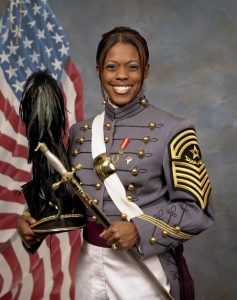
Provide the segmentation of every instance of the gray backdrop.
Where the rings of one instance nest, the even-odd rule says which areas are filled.
[[[196,126],[203,154],[209,173],[213,188],[213,196],[215,212],[215,225],[210,229],[186,244],[185,250],[188,263],[195,281],[197,300],[224,300],[237,299],[236,270],[236,253],[237,247],[236,242],[235,223],[237,203],[236,194],[237,164],[236,160],[237,146],[237,103],[236,99],[237,85],[237,0],[231,0],[96,0],[48,0],[50,5],[62,26],[70,42],[72,53],[72,57],[78,68],[83,79],[84,89],[85,113],[86,117],[93,115],[101,110],[101,97],[98,80],[95,70],[95,60],[96,48],[102,33],[109,30],[118,25],[124,25],[133,27],[142,33],[147,39],[151,53],[150,66],[150,75],[146,82],[146,94],[150,101],[157,106],[186,118],[192,119]],[[1,12],[7,0],[0,0]]]

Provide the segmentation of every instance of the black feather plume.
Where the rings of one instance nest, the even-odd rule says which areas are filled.
[[[61,91],[57,84],[56,80],[46,71],[38,71],[32,74],[28,79],[25,85],[20,105],[20,115],[26,128],[26,134],[29,145],[29,151],[28,162],[32,162],[33,186],[35,192],[39,197],[41,203],[33,203],[32,206],[33,214],[40,214],[39,210],[43,212],[48,204],[55,206],[58,210],[58,215],[60,215],[62,207],[60,201],[58,201],[57,192],[52,190],[51,185],[53,183],[58,179],[58,176],[53,169],[49,166],[46,157],[40,152],[35,152],[38,142],[44,142],[52,153],[54,153],[62,162],[67,169],[69,166],[63,142],[63,136],[65,133],[66,120],[65,113],[64,99]],[[68,192],[67,187],[63,186],[61,192]]]

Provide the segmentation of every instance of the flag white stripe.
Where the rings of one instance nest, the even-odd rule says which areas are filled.
[[[19,170],[22,170],[30,173],[31,171],[31,164],[28,164],[27,160],[25,158],[17,157],[12,156],[12,153],[7,150],[4,148],[0,146],[1,158],[1,160],[9,163],[17,168],[20,166]]]
[[[62,78],[63,86],[62,85],[63,91],[67,100],[66,105],[67,110],[69,111],[68,115],[68,119],[69,125],[70,127],[74,122],[75,124],[75,109],[76,93],[73,82],[72,82],[70,77],[68,75],[65,70],[64,70],[62,74]]]
[[[28,276],[23,279],[24,285],[23,283],[22,287],[19,297],[18,296],[17,300],[22,300],[31,299],[31,296],[33,289],[34,282],[31,273],[29,273],[26,275]]]
[[[9,84],[6,80],[2,69],[0,66],[0,76],[1,88],[1,92],[2,92],[4,96],[15,109],[16,113],[17,112],[19,111],[19,102],[12,90],[13,89],[9,88]]]
[[[3,279],[4,279],[2,289],[0,292],[0,296],[1,296],[8,292],[10,289],[13,278],[12,272],[10,267],[9,266],[8,262],[6,261],[4,256],[0,253],[0,262],[1,270],[4,270]],[[1,235],[0,237],[0,243],[1,241]]]
[[[22,285],[22,288],[19,296],[17,300],[22,300],[29,299],[33,289],[33,280],[32,275],[33,274],[29,273],[30,268],[30,264],[29,255],[25,250],[22,245],[22,242],[17,233],[15,238],[12,238],[12,246],[13,248],[19,263],[21,267],[22,275],[22,279],[26,283]]]
[[[16,233],[16,229],[1,229],[0,239],[0,243],[4,243],[11,239],[14,234]]]
[[[63,234],[58,236],[59,238],[61,250],[62,249],[66,249],[64,251],[61,251],[62,259],[62,268],[67,268],[67,272],[64,272],[63,282],[61,288],[61,299],[70,299],[70,289],[67,288],[71,285],[71,280],[69,271],[70,253],[69,247],[65,248],[65,245],[70,245],[69,237],[67,233],[63,233]]]
[[[44,272],[45,278],[45,286],[43,299],[46,299],[44,300],[50,299],[50,298],[51,289],[52,287],[46,283],[52,282],[51,281],[53,277],[53,272],[51,264],[51,259],[50,250],[44,241],[38,251],[39,256],[44,259],[43,260],[44,270],[48,270]],[[49,287],[51,288],[48,288]]]
[[[12,238],[12,247],[14,248],[15,252],[15,253],[20,264],[21,264],[22,276],[24,278],[29,275],[30,264],[29,255],[25,250],[22,245],[22,242],[18,234],[16,234],[16,237]],[[20,263],[23,262],[25,263]]]
[[[4,175],[0,173],[0,184],[1,186],[5,186],[9,189],[7,190],[20,190],[21,185],[22,185],[26,182],[22,181],[17,181],[17,182],[10,177],[6,175]]]
[[[1,128],[1,132],[6,135],[12,138],[14,137],[14,139],[18,145],[19,144],[25,146],[29,145],[28,144],[27,138],[21,134],[15,131],[12,127],[9,121],[7,120],[6,119],[5,115],[1,110],[0,113],[0,120],[2,120]]]
[[[0,200],[0,212],[3,213],[10,213],[17,214],[21,215],[21,214],[25,208],[25,204],[20,204],[16,202],[7,202],[7,206],[6,203],[6,201],[2,200]],[[13,198],[12,200],[14,200]],[[2,233],[1,234],[2,236]]]

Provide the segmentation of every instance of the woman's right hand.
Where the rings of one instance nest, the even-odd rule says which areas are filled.
[[[32,230],[31,225],[32,225],[37,222],[36,221],[36,220],[29,215],[24,215],[18,220],[17,225],[17,230],[23,241],[26,245],[30,246],[39,242],[44,239],[44,236],[37,234]]]

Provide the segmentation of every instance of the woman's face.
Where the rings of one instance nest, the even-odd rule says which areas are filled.
[[[119,106],[124,105],[128,103],[136,97],[140,92],[142,88],[143,76],[138,50],[131,44],[118,43],[111,47],[108,51],[105,58],[104,65],[101,69],[97,65],[97,72],[100,72],[101,77],[102,85],[109,98],[112,103]],[[146,78],[148,74],[148,67],[146,65],[145,70],[144,78]]]

